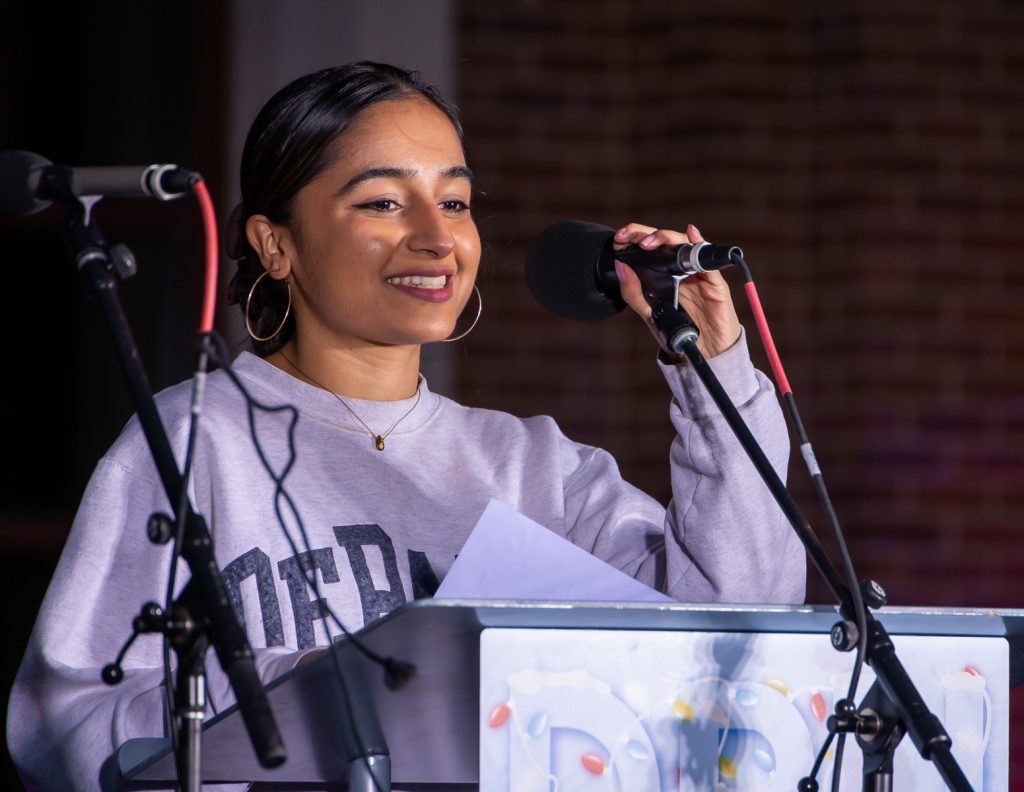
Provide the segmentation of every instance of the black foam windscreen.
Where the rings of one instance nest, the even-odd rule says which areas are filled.
[[[37,212],[49,206],[50,202],[37,197],[35,192],[42,171],[53,163],[38,155],[27,151],[10,150],[0,152],[0,216],[21,216]]]
[[[613,272],[612,239],[615,231],[603,225],[582,221],[565,221],[546,228],[532,243],[526,256],[526,279],[531,292],[544,307],[564,317],[579,320],[593,320],[609,318],[622,311],[625,306],[616,282],[606,281],[601,274],[605,269]]]

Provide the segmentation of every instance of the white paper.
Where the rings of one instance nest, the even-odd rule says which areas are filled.
[[[492,499],[485,510],[436,593],[434,598],[459,599],[561,600],[671,603],[675,601],[635,580],[501,502]]]

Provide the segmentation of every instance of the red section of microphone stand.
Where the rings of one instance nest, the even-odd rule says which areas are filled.
[[[199,334],[206,334],[213,330],[218,274],[218,241],[216,217],[210,196],[204,182],[200,180],[193,185],[193,189],[199,202],[202,214],[205,236],[205,269],[204,292],[199,330]]]
[[[752,281],[745,281],[744,286],[748,300],[753,312],[756,324],[771,366],[776,383],[780,391],[780,395],[784,396],[792,392],[771,334],[755,285]]]

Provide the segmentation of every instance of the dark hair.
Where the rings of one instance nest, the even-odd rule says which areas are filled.
[[[418,80],[418,74],[389,65],[365,61],[320,70],[297,79],[276,93],[262,108],[249,131],[243,151],[240,170],[241,203],[232,213],[227,234],[229,255],[237,260],[237,270],[229,284],[228,303],[241,305],[257,335],[268,335],[281,323],[287,304],[287,285],[271,278],[263,280],[247,306],[248,292],[264,270],[259,257],[245,236],[245,222],[254,214],[264,214],[274,223],[289,224],[292,220],[295,197],[301,189],[329,167],[333,158],[333,143],[361,111],[378,102],[419,96],[428,100],[449,118],[461,140],[463,136],[456,109],[432,86]],[[287,342],[294,333],[294,320],[290,316],[279,334],[264,342],[252,340],[253,349],[259,356],[267,356]]]

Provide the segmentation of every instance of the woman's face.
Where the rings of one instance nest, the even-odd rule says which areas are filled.
[[[426,100],[411,98],[378,103],[361,112],[334,144],[337,156],[333,164],[297,194],[290,229],[283,229],[281,250],[289,259],[298,341],[333,347],[416,345],[449,337],[471,294],[480,258],[480,239],[470,212],[471,178],[458,135],[446,116]]]

